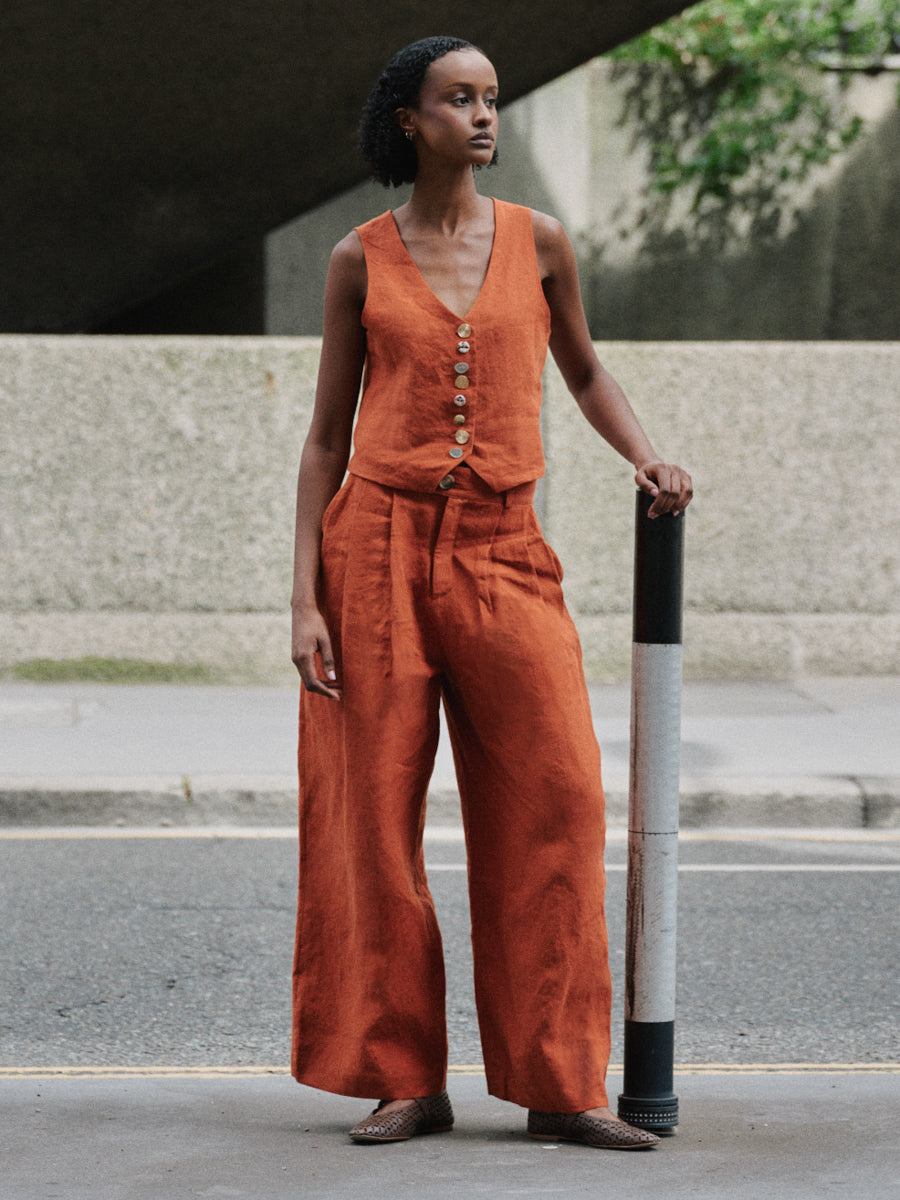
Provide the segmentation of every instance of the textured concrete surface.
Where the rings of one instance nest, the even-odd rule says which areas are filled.
[[[132,338],[58,339],[0,338],[4,372],[0,390],[6,434],[0,454],[5,491],[0,518],[5,557],[1,607],[8,612],[72,611],[233,612],[283,608],[292,538],[293,487],[300,447],[311,412],[319,343],[311,340]]]
[[[900,553],[886,526],[883,486],[875,463],[900,457],[900,441],[892,415],[900,398],[900,344],[746,343],[599,343],[598,354],[630,396],[658,452],[691,468],[697,488],[685,535],[685,670],[709,678],[740,673],[773,677],[832,671],[839,673],[892,670],[900,652]],[[547,379],[549,459],[544,502],[544,525],[566,569],[567,596],[580,621],[589,674],[604,674],[612,651],[624,671],[631,596],[633,503],[628,466],[584,434],[583,422],[551,363]],[[616,632],[609,615],[618,611],[623,617]]]
[[[96,655],[204,663],[228,679],[288,680],[290,563],[296,466],[311,411],[318,352],[316,339],[51,338],[0,337],[0,668],[28,658]],[[603,343],[599,354],[626,389],[660,453],[691,468],[698,492],[687,518],[685,586],[685,669],[688,677],[794,677],[807,673],[852,674],[900,670],[900,590],[897,547],[886,512],[882,464],[898,458],[897,400],[900,395],[900,343]],[[566,596],[582,634],[589,677],[628,676],[634,502],[630,468],[589,431],[552,365],[546,381],[545,434],[549,468],[540,499],[544,531],[564,562]]]
[[[230,824],[293,824],[296,814],[296,688],[113,687],[94,685],[0,685],[0,822],[5,825]],[[681,826],[895,828],[900,824],[900,680],[894,677],[808,679],[799,684],[755,683],[686,684],[683,692],[681,759]],[[602,754],[610,826],[623,826],[627,819],[630,696],[627,685],[591,687],[592,714]],[[458,800],[449,743],[443,731],[431,782],[429,816],[437,824],[459,822]]]
[[[156,1200],[161,1195],[293,1200],[298,1196],[341,1199],[361,1193],[376,1200],[405,1197],[597,1196],[599,1190],[630,1200],[656,1194],[687,1200],[811,1200],[860,1191],[872,1200],[895,1200],[900,1108],[895,1075],[761,1074],[677,1076],[676,1085],[684,1116],[679,1132],[652,1152],[617,1154],[524,1137],[524,1113],[484,1096],[484,1081],[462,1075],[449,1083],[457,1119],[454,1132],[394,1146],[356,1147],[345,1136],[366,1105],[309,1091],[284,1078],[209,1079],[173,1078],[90,1079],[30,1078],[0,1081],[0,1109],[7,1140],[3,1187],[8,1200],[59,1197],[69,1200]]]

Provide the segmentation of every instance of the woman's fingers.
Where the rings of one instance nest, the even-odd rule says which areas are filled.
[[[654,500],[648,513],[649,518],[655,518],[666,513],[677,515],[690,503],[693,493],[691,477],[684,469],[676,465],[654,462],[641,466],[635,476],[635,481],[641,490],[653,496]]]
[[[314,620],[307,622],[295,622],[292,653],[292,659],[300,675],[304,688],[313,693],[340,700],[342,693],[337,679],[335,663],[330,637],[322,617],[317,613]],[[317,653],[321,662],[323,677],[318,674]]]
[[[294,660],[301,677],[304,688],[313,693],[325,696],[332,699],[340,700],[342,696],[341,689],[333,672],[329,675],[326,668],[325,678],[319,677],[314,654],[304,655]]]
[[[341,696],[341,690],[337,680],[335,662],[329,634],[323,623],[318,640],[319,654],[325,678],[315,680],[319,693],[340,700]]]

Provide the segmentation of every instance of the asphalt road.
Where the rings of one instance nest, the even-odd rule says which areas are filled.
[[[0,830],[0,1068],[285,1068],[289,1041],[289,989],[295,895],[295,838],[290,830],[223,831],[146,828],[138,830]],[[900,893],[900,833],[811,831],[792,836],[757,831],[727,835],[697,831],[685,835],[680,849],[677,1062],[686,1064],[883,1063],[900,1059],[900,1017],[896,931]],[[463,845],[457,830],[432,831],[427,846],[430,877],[445,938],[451,1064],[476,1066],[481,1062],[470,977]],[[620,1061],[624,948],[625,841],[619,836],[608,847],[608,903],[614,981],[613,1062]]]

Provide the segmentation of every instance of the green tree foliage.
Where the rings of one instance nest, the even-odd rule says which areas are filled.
[[[757,200],[771,199],[779,184],[804,178],[813,165],[824,163],[858,137],[864,124],[840,103],[846,73],[841,68],[879,70],[886,54],[900,51],[900,0],[706,0],[617,50],[613,58],[643,64],[628,87],[628,113],[639,117],[650,133],[651,163],[657,189],[663,193],[692,188],[695,211],[707,197],[726,203],[755,194]]]

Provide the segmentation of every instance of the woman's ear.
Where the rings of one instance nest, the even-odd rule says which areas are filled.
[[[398,108],[395,112],[395,117],[399,126],[406,136],[411,138],[414,131],[414,125],[412,117],[412,111],[407,108]]]

